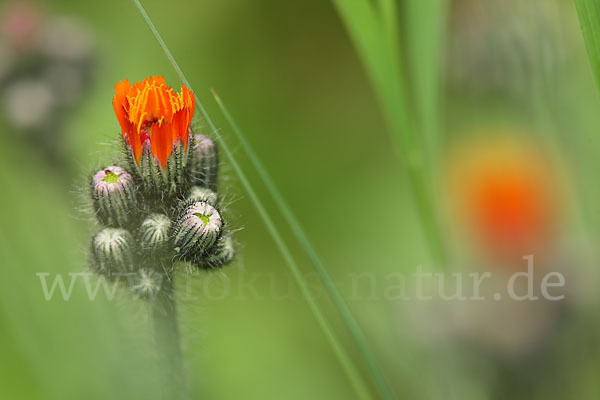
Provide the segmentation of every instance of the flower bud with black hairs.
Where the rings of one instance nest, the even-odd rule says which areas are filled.
[[[187,205],[175,224],[175,228],[173,240],[175,249],[184,260],[192,261],[196,261],[206,254],[213,246],[220,235],[223,226],[223,222],[219,213],[216,208],[205,202],[192,202]]]
[[[190,191],[190,193],[187,198],[188,200],[198,202],[205,202],[209,204],[214,207],[218,204],[218,197],[217,193],[210,189],[205,187],[193,186]]]
[[[188,164],[189,150],[180,142],[173,144],[172,152],[164,168],[157,159],[153,156],[152,151],[149,145],[144,145],[139,164],[132,164],[135,171],[139,175],[146,190],[157,196],[169,196],[180,193],[186,187],[186,165]]]
[[[194,184],[208,188],[216,192],[217,186],[218,160],[218,152],[215,144],[211,139],[206,136],[198,134],[193,136],[193,146],[191,157],[191,163],[192,177]]]
[[[91,247],[92,257],[92,267],[97,273],[111,277],[116,274],[125,273],[133,271],[135,267],[134,252],[134,239],[130,232],[126,230],[118,228],[105,228],[94,236]]]
[[[138,240],[142,250],[148,251],[152,254],[156,254],[167,250],[170,243],[169,238],[169,234],[171,227],[171,220],[167,215],[155,213],[149,216],[143,221],[138,231]]]
[[[136,199],[135,190],[135,185],[132,176],[123,169],[116,166],[109,166],[95,173],[92,178],[91,187],[91,193],[97,218],[103,225],[112,226],[125,227],[132,221],[135,216]]]
[[[220,237],[210,251],[203,258],[198,260],[195,264],[201,269],[214,269],[219,268],[226,264],[230,263],[235,258],[235,247],[233,237],[231,233],[227,232]]]

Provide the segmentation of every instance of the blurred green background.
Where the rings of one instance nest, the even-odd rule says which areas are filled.
[[[400,159],[394,153],[374,94],[356,52],[333,5],[329,1],[230,0],[222,1],[148,0],[143,3],[190,82],[289,240],[292,238],[210,94],[211,87],[221,95],[309,235],[360,322],[371,347],[399,399],[600,398],[599,303],[594,248],[599,234],[598,189],[600,106],[585,54],[574,8],[568,1],[532,1],[531,8],[514,1],[453,1],[449,6],[443,38],[439,176],[449,171],[444,152],[475,135],[484,139],[499,130],[544,150],[561,172],[550,177],[562,199],[555,253],[543,259],[566,273],[569,291],[564,301],[539,305],[512,304],[505,309],[484,309],[474,316],[466,305],[423,304],[383,298],[387,276],[395,272],[412,273],[418,265],[432,265]],[[156,367],[147,310],[141,302],[119,294],[111,301],[101,294],[91,302],[82,281],[77,282],[69,302],[56,295],[46,302],[37,273],[61,274],[87,271],[86,250],[95,226],[86,210],[87,180],[92,171],[113,159],[120,134],[111,104],[115,83],[127,77],[131,82],[161,74],[175,88],[180,82],[130,1],[97,1],[53,0],[39,3],[45,19],[65,15],[78,19],[94,37],[93,74],[89,91],[64,118],[62,163],[47,162],[40,147],[3,121],[1,126],[0,167],[0,311],[0,396],[9,399],[157,399],[160,368]],[[230,167],[223,162],[221,186],[231,202],[227,212],[241,246],[237,261],[221,272],[179,281],[180,313],[186,367],[192,398],[221,399],[345,399],[356,398],[330,347],[298,291],[269,234]],[[447,214],[447,235],[455,245],[455,269],[475,269],[477,244],[465,235],[440,183],[437,197]],[[358,356],[298,246],[291,245],[354,359]],[[357,274],[366,272],[373,278],[355,280]]]

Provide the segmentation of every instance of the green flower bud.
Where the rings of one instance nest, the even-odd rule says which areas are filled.
[[[134,268],[134,240],[131,234],[126,230],[118,228],[105,228],[95,235],[92,241],[92,267],[97,273],[110,276],[115,274],[131,272]]]
[[[152,214],[143,221],[138,232],[138,240],[140,245],[143,250],[147,250],[153,253],[159,252],[167,249],[169,244],[169,234],[171,226],[171,221],[168,216],[161,214]]]
[[[123,169],[115,166],[109,166],[97,172],[92,178],[92,198],[97,217],[102,224],[112,226],[125,227],[132,221],[135,215],[136,200],[135,191],[135,186],[132,176]]]
[[[218,161],[218,155],[215,143],[209,138],[203,135],[194,135],[192,143],[191,166],[193,183],[210,189],[216,192],[217,183]]]
[[[205,202],[191,202],[185,209],[175,224],[174,239],[174,245],[175,249],[180,255],[184,259],[192,261],[200,258],[212,248],[220,234],[223,223],[219,212],[212,206]]]
[[[205,202],[209,204],[214,207],[217,205],[218,200],[218,196],[215,192],[210,189],[203,187],[197,186],[193,186],[190,191],[188,198],[188,200],[198,202]]]

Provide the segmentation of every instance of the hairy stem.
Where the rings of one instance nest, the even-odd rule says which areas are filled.
[[[165,279],[158,296],[152,304],[153,325],[154,329],[154,336],[158,357],[159,373],[161,377],[161,390],[164,399],[175,400],[183,400],[188,398],[183,365],[179,331],[173,283],[172,279]]]

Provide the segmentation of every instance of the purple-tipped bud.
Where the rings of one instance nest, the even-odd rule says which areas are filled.
[[[191,158],[191,166],[193,183],[200,186],[206,187],[216,192],[217,183],[218,161],[218,155],[215,143],[209,138],[203,135],[193,135],[193,148]]]
[[[175,249],[183,259],[196,260],[208,252],[213,246],[220,235],[223,224],[220,214],[214,207],[205,202],[192,202],[186,207],[175,225],[174,240],[174,245]]]
[[[115,166],[109,166],[97,172],[92,179],[92,197],[96,214],[100,222],[105,225],[124,227],[128,225],[133,219],[135,215],[136,200],[135,193],[135,185],[132,176],[123,169]]]
[[[126,230],[118,228],[105,228],[98,233],[92,240],[92,267],[100,274],[111,276],[115,274],[130,272],[134,269],[134,240],[131,234]]]
[[[161,214],[152,214],[143,221],[138,232],[138,240],[140,245],[143,250],[146,250],[152,253],[157,253],[161,251],[166,250],[169,244],[169,234],[171,226],[171,221],[168,216]]]

